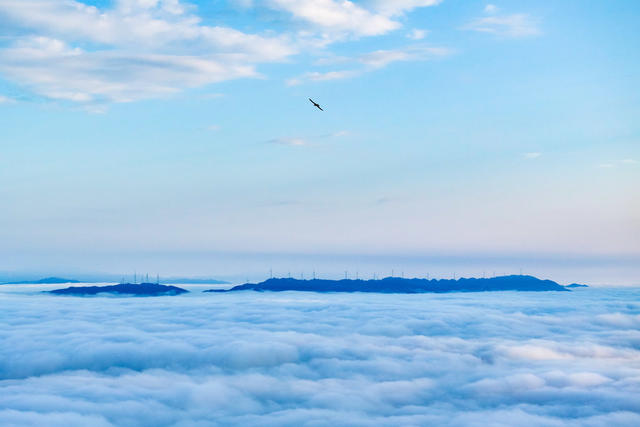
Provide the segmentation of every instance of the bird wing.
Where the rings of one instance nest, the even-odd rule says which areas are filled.
[[[312,102],[313,105],[322,111],[324,111],[320,106],[319,104],[315,102],[310,98],[308,98],[310,102]]]

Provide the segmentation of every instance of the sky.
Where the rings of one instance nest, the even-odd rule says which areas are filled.
[[[604,283],[640,284],[640,77],[640,3],[633,1],[525,1],[383,0],[344,1],[332,0],[116,0],[112,1],[0,0],[0,272],[97,272],[119,274],[136,270],[162,274],[237,276],[267,274],[267,267],[297,274],[318,267],[333,275],[347,270],[403,269],[424,276],[426,259],[439,274],[478,274],[485,269],[519,270]],[[565,261],[572,266],[560,273],[552,266]],[[321,104],[325,111],[315,110],[308,97]]]

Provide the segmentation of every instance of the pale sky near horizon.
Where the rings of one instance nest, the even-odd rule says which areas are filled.
[[[475,257],[572,258],[640,261],[640,3],[634,1],[526,1],[382,0],[345,1],[331,0],[116,0],[112,1],[0,0],[0,271],[37,270],[47,265],[87,271],[130,270],[148,261],[150,253],[166,254],[148,262],[166,274],[188,272],[184,263],[173,267],[167,254],[202,259],[206,253],[263,254],[335,254],[407,257],[448,254],[470,260]],[[111,265],[87,266],[105,254],[127,254]],[[638,267],[619,281],[638,283]],[[194,274],[207,273],[207,262],[192,265]],[[307,98],[320,102],[325,111],[317,111]]]

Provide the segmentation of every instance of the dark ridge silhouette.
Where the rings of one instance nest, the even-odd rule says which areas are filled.
[[[573,288],[588,287],[588,285],[574,283],[566,286],[564,287],[568,288]]]
[[[511,275],[489,278],[434,279],[422,279],[418,278],[408,279],[396,277],[389,277],[377,280],[353,280],[349,279],[337,280],[326,280],[320,279],[302,280],[291,278],[272,278],[259,283],[248,283],[236,286],[228,290],[207,290],[203,292],[229,292],[245,290],[264,291],[301,291],[324,292],[366,292],[389,293],[429,293],[462,292],[509,291],[570,291],[552,280],[543,280],[532,276],[522,275]]]
[[[115,294],[139,296],[157,296],[176,295],[188,292],[187,290],[178,287],[162,285],[154,283],[141,283],[139,284],[125,283],[115,285],[99,286],[71,287],[49,291],[49,293],[60,295],[95,295],[104,293]]]
[[[80,281],[71,279],[60,278],[56,277],[48,277],[43,279],[35,280],[20,281],[12,282],[8,282],[5,284],[54,284],[75,283],[80,283]]]

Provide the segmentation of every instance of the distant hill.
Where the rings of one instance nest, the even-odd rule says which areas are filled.
[[[573,283],[574,284],[567,285],[564,287],[569,288],[573,288],[588,287],[588,285]]]
[[[173,286],[169,286],[152,283],[130,284],[132,283],[121,283],[123,284],[100,286],[72,287],[48,291],[48,293],[60,295],[74,295],[79,296],[103,294],[103,293],[127,295],[140,296],[159,296],[176,295],[188,292],[187,290]]]
[[[47,277],[39,280],[8,282],[5,284],[54,284],[75,283],[80,283],[80,281],[71,279],[60,278],[56,277]]]
[[[532,276],[520,275],[512,275],[481,279],[472,278],[448,279],[409,279],[394,277],[389,277],[377,280],[325,280],[321,279],[303,280],[291,278],[272,278],[256,284],[250,283],[236,286],[228,290],[220,290],[212,289],[204,292],[229,292],[245,290],[264,291],[301,291],[324,292],[366,292],[389,293],[428,293],[461,292],[510,291],[570,291],[552,280],[543,280]]]

